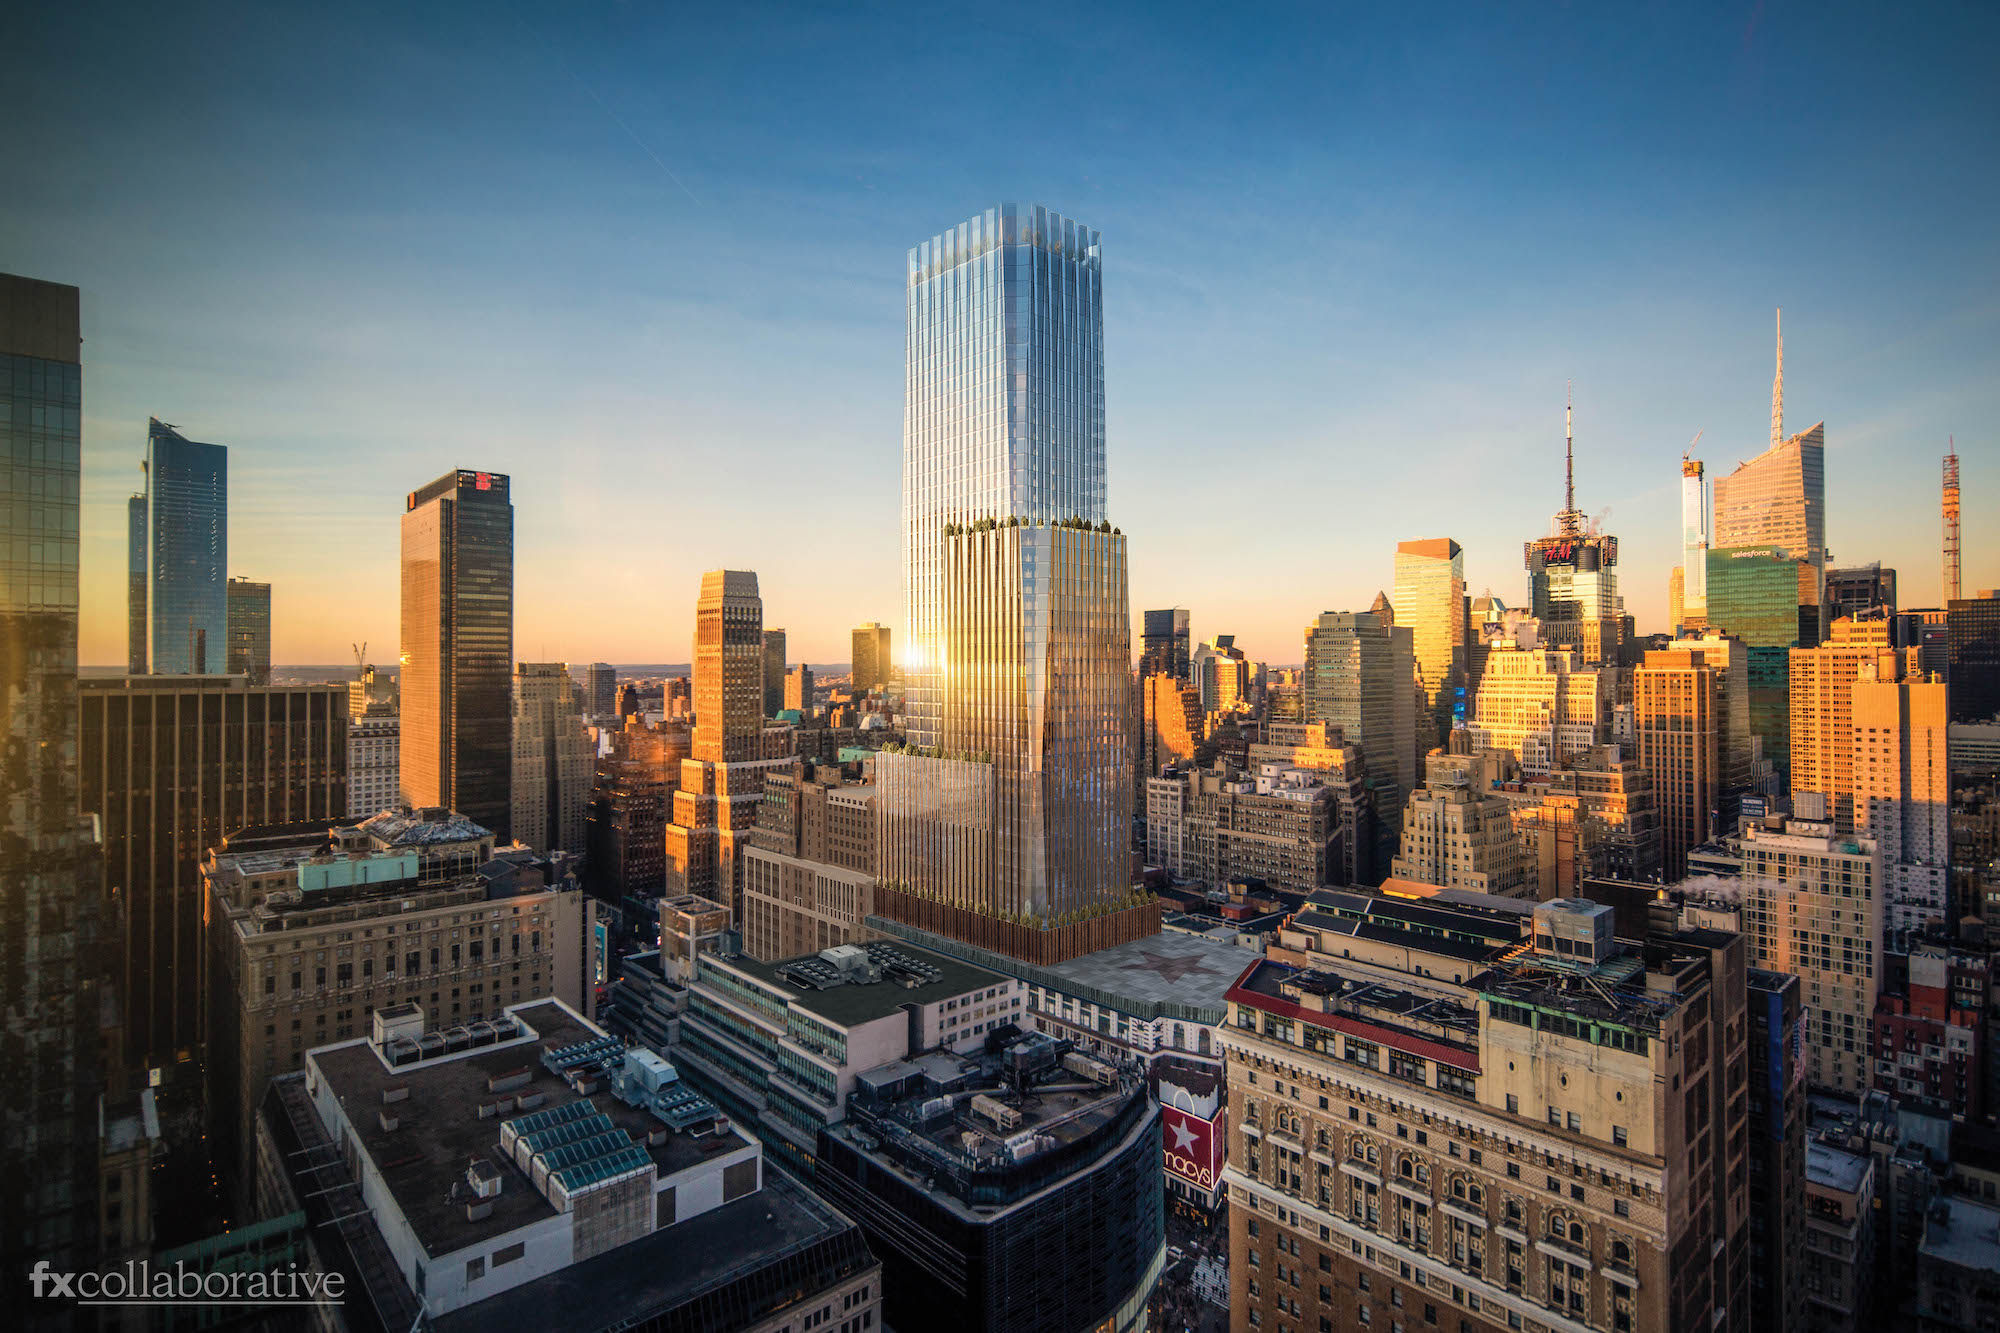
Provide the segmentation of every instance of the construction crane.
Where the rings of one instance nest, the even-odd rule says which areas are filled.
[[[351,644],[356,663],[358,675],[365,671],[366,667],[365,654],[366,644],[364,640],[363,642]]]

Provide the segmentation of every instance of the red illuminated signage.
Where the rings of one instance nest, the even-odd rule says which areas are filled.
[[[474,474],[475,480],[475,489],[482,491],[491,490],[491,474],[486,472],[477,472]]]
[[[1162,1105],[1164,1164],[1170,1172],[1202,1190],[1212,1190],[1216,1187],[1223,1162],[1224,1135],[1218,1124],[1172,1106]]]

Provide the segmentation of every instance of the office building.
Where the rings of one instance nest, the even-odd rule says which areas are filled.
[[[454,809],[508,841],[511,814],[514,539],[509,479],[503,474],[458,469],[409,494],[401,524],[402,561],[400,690],[401,724],[401,798],[408,806]]]
[[[585,821],[595,774],[595,749],[584,721],[584,700],[566,663],[519,663],[515,667],[512,734],[511,827],[513,838],[544,853],[560,850],[582,852],[585,847]]]
[[[1915,935],[1948,924],[1957,915],[1950,910],[1951,798],[1946,685],[1905,675],[1899,655],[1886,653],[1862,664],[1852,691],[1854,827],[1879,849],[1879,892],[1888,938],[1901,948]]]
[[[1782,344],[1780,340],[1779,377],[1774,385],[1773,432],[1768,450],[1739,466],[1728,476],[1715,478],[1713,494],[1713,545],[1718,548],[1777,547],[1793,554],[1796,595],[1792,603],[1797,622],[1792,642],[1817,645],[1823,633],[1823,593],[1827,542],[1825,501],[1824,422],[1789,437],[1782,437]],[[1715,566],[1712,555],[1709,565],[1712,598]],[[1747,637],[1747,632],[1725,625],[1729,633]]]
[[[603,662],[593,662],[586,668],[584,702],[587,715],[592,718],[612,718],[616,716],[617,674],[614,665]]]
[[[1193,681],[1189,611],[1183,607],[1143,611],[1142,620],[1142,648],[1139,671],[1142,678],[1165,673],[1185,683]]]
[[[397,676],[381,673],[373,664],[363,662],[359,666],[357,679],[347,684],[347,711],[351,720],[366,717],[393,717],[399,715],[400,699]]]
[[[150,671],[167,675],[224,674],[227,664],[228,467],[226,446],[189,441],[173,427],[154,418],[148,424],[147,482],[149,583],[147,601]]]
[[[1022,1035],[1026,989],[1009,976],[899,942],[879,941],[768,965],[741,957],[701,956],[673,1056],[681,1070],[740,1124],[754,1128],[768,1149],[799,1165],[820,1195],[859,1222],[884,1266],[885,1318],[892,1327],[924,1327],[942,1309],[966,1329],[1137,1329],[1165,1256],[1159,1117],[1142,1081],[1044,1034]]]
[[[1372,612],[1323,612],[1305,631],[1305,666],[1301,689],[1307,721],[1338,729],[1345,741],[1359,747],[1377,818],[1378,848],[1372,864],[1386,868],[1397,846],[1403,803],[1417,784],[1413,638],[1411,630]]]
[[[1749,1034],[1748,1131],[1750,1270],[1750,1330],[1800,1330],[1804,1294],[1806,1187],[1806,1102],[1798,977],[1751,967],[1747,972]]]
[[[1771,761],[1781,774],[1789,772],[1789,650],[1802,643],[1817,645],[1823,637],[1817,604],[1800,610],[1800,579],[1816,580],[1815,570],[1783,548],[1720,546],[1708,552],[1708,620],[1710,629],[1742,642],[1746,657],[1749,727],[1761,744],[1763,757]],[[1815,632],[1808,638],[1800,638],[1801,616],[1812,619]]]
[[[762,605],[755,572],[714,570],[704,573],[696,609],[693,694],[695,717],[692,748],[693,759],[714,763],[756,759],[759,749],[769,648],[762,629]]]
[[[1763,756],[1762,742],[1751,729],[1749,702],[1749,651],[1741,641],[1711,628],[1672,639],[1666,646],[1666,651],[1699,651],[1703,662],[1717,669],[1716,695],[1721,773],[1723,827],[1734,827],[1733,811],[1739,803],[1736,798],[1747,792],[1774,793],[1773,765]]]
[[[763,655],[763,692],[762,699],[763,717],[775,717],[786,706],[785,691],[787,673],[787,647],[786,630],[779,628],[762,631]],[[761,620],[761,599],[759,614]]]
[[[1462,548],[1449,538],[1399,542],[1395,557],[1395,600],[1398,624],[1411,629],[1413,656],[1425,696],[1426,711],[1417,741],[1422,749],[1444,744],[1455,722],[1465,720],[1468,702],[1465,694],[1469,632]]]
[[[1698,628],[1706,624],[1707,590],[1706,574],[1707,570],[1706,554],[1710,546],[1710,509],[1709,492],[1702,461],[1684,456],[1682,466],[1682,564],[1677,572],[1682,576],[1680,610],[1672,617],[1670,627],[1676,635],[1688,628]]]
[[[306,1073],[275,1079],[259,1113],[260,1191],[276,1210],[304,1212],[320,1267],[349,1274],[348,1295],[388,1327],[467,1333],[495,1324],[584,1330],[728,1328],[763,1332],[881,1325],[882,1272],[854,1224],[764,1166],[761,1150],[685,1084],[672,1064],[642,1048],[629,1049],[555,999],[512,1006],[497,1020],[426,1031],[422,1007],[401,1004],[378,1012],[369,1035],[309,1052]]]
[[[124,1043],[133,1063],[162,1065],[193,1058],[198,1048],[203,951],[200,857],[234,831],[253,826],[339,820],[347,812],[345,691],[338,685],[253,687],[237,676],[92,678],[80,682],[82,807],[103,821],[106,887],[120,904],[124,932],[117,993],[124,1008]]]
[[[371,715],[349,717],[347,729],[347,816],[358,819],[395,808],[399,803],[400,720],[395,714]]]
[[[1039,931],[1071,913],[1097,915],[1124,907],[1133,880],[1128,848],[1132,774],[1124,537],[1086,525],[993,523],[945,530],[946,643],[952,666],[943,682],[942,751],[886,750],[875,761],[883,823],[883,877],[895,886],[877,895],[878,909],[900,920],[905,887],[937,897],[964,921],[957,929],[986,938],[987,923],[1008,917]]]
[[[743,913],[740,925],[743,951],[753,959],[772,962],[875,938],[864,922],[872,912],[878,848],[873,784],[848,782],[839,765],[800,763],[787,772],[767,772],[763,797],[743,853]]]
[[[1313,772],[1270,761],[1249,772],[1223,761],[1211,769],[1180,767],[1148,781],[1149,861],[1181,877],[1215,886],[1259,879],[1278,889],[1301,894],[1334,879],[1342,860],[1338,839],[1342,828],[1334,792]],[[1161,822],[1158,860],[1149,854],[1154,843],[1151,824],[1156,812]],[[1177,783],[1185,795],[1171,796],[1163,789]]]
[[[1592,877],[1644,883],[1658,882],[1661,874],[1661,835],[1652,774],[1618,746],[1604,746],[1570,757],[1568,767],[1541,778],[1502,783],[1499,791],[1510,804],[1515,831],[1523,846],[1530,889],[1527,896],[1539,898],[1578,896]]]
[[[1088,916],[1098,932],[1153,930],[1157,915],[1145,906],[1129,906],[1133,760],[1130,634],[1125,539],[1106,519],[1101,251],[1097,233],[1044,208],[1006,205],[990,209],[908,252],[902,516],[909,635],[903,661],[906,749],[879,754],[876,769],[885,881],[877,893],[877,911],[1034,954],[1085,947],[1080,936],[1053,934],[1057,921]]]
[[[696,610],[692,693],[695,710],[688,757],[681,762],[665,832],[664,892],[670,896],[693,894],[715,899],[741,920],[741,887],[737,853],[741,839],[754,824],[766,773],[789,765],[789,745],[785,757],[764,759],[763,701],[765,658],[761,599],[753,572],[715,570],[704,573]]]
[[[74,287],[0,273],[0,520],[0,737],[0,932],[0,1013],[7,1014],[7,1077],[0,1080],[0,1124],[6,1125],[5,1173],[0,1178],[0,1290],[24,1313],[25,1274],[38,1259],[73,1271],[97,1255],[97,1099],[104,1087],[99,1025],[103,1000],[99,932],[105,909],[98,848],[85,813],[102,808],[79,797],[78,558],[81,429],[80,294]],[[66,1311],[26,1316],[34,1327],[67,1327]]]
[[[1524,562],[1528,574],[1529,612],[1541,622],[1541,638],[1550,647],[1574,651],[1584,665],[1617,664],[1621,656],[1620,627],[1625,608],[1617,584],[1618,543],[1615,537],[1599,533],[1575,505],[1573,434],[1570,409],[1566,408],[1566,483],[1564,508],[1554,517],[1549,535],[1524,543]]]
[[[1964,723],[1984,723],[2000,718],[2000,591],[1981,588],[1975,597],[1950,601],[1945,611],[1945,645],[1952,720]],[[1923,669],[1935,670],[1927,659]]]
[[[1898,614],[1897,587],[1897,570],[1882,567],[1879,561],[1864,566],[1829,570],[1826,575],[1826,613],[1830,621],[1835,618],[1884,618],[1893,622]]]
[[[1434,753],[1428,757],[1425,783],[1408,798],[1402,822],[1400,852],[1389,870],[1393,878],[1502,897],[1536,897],[1507,799],[1492,790],[1501,775],[1490,750],[1480,757]]]
[[[149,668],[148,586],[149,552],[147,531],[148,513],[148,496],[142,493],[129,496],[127,516],[128,554],[128,657],[127,674],[146,674]]]
[[[608,751],[598,761],[587,819],[585,876],[590,892],[609,902],[621,902],[634,895],[658,897],[665,885],[665,833],[682,764],[688,757],[691,741],[685,726],[650,727],[631,716],[623,729],[611,734]]]
[[[1218,635],[1213,640],[1200,644],[1191,657],[1190,668],[1205,714],[1212,714],[1232,711],[1249,700],[1251,673],[1246,654],[1234,644],[1235,635]]]
[[[1608,741],[1613,701],[1611,683],[1598,669],[1583,667],[1577,653],[1571,649],[1517,647],[1514,639],[1502,638],[1490,643],[1467,729],[1467,740],[1473,748],[1495,748],[1509,751],[1529,778],[1538,778],[1565,767],[1572,759]]]
[[[1282,929],[1269,957],[1253,964],[1229,992],[1230,1021],[1223,1038],[1229,1082],[1230,1297],[1237,1327],[1294,1327],[1630,1329],[1748,1328],[1745,957],[1740,936],[1707,929],[1617,937],[1612,908],[1573,898],[1536,904],[1440,889],[1427,899],[1323,892]]]
[[[1794,811],[1802,817],[1831,820],[1840,831],[1851,832],[1856,828],[1854,811],[1856,738],[1853,721],[1853,689],[1864,663],[1871,667],[1884,656],[1894,660],[1887,621],[1843,618],[1833,621],[1827,641],[1819,646],[1791,648],[1789,685],[1791,785]]]
[[[270,684],[271,660],[271,585],[232,577],[227,583],[227,673],[245,675],[253,686]]]
[[[867,622],[852,630],[851,665],[852,688],[857,697],[882,690],[887,686],[892,664],[890,627],[873,622]]]
[[[1192,760],[1204,734],[1204,718],[1198,691],[1183,679],[1166,673],[1157,673],[1141,677],[1142,705],[1142,726],[1140,740],[1140,776],[1142,780],[1157,777],[1170,765]]]
[[[1724,669],[1709,662],[1701,647],[1680,646],[1667,650],[1650,650],[1633,674],[1633,718],[1637,762],[1652,775],[1655,800],[1659,814],[1661,870],[1669,883],[1686,874],[1688,853],[1715,835],[1723,781],[1723,726],[1719,702]]]
[[[810,720],[814,713],[814,682],[811,667],[803,663],[785,673],[782,704],[785,710],[797,712],[801,721]]]
[[[210,993],[203,1033],[218,1163],[246,1189],[253,1177],[254,1117],[270,1079],[301,1069],[305,1051],[364,1033],[372,1011],[415,1002],[453,1026],[498,1017],[506,1004],[555,994],[555,960],[559,951],[554,887],[500,889],[477,872],[494,858],[494,836],[470,821],[441,811],[388,812],[355,825],[321,822],[240,829],[204,856],[200,870],[210,949]]]

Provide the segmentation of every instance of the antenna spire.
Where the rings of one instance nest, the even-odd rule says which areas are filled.
[[[1573,432],[1573,382],[1566,382],[1566,483],[1565,514],[1573,514],[1575,510],[1574,497]]]
[[[1782,332],[1782,311],[1780,307],[1777,311],[1776,369],[1772,391],[1772,408],[1770,445],[1774,449],[1783,442],[1783,370],[1784,348]]]

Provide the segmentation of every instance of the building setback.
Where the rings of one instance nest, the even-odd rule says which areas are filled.
[[[199,1046],[203,944],[200,860],[234,831],[251,826],[339,820],[347,811],[347,746],[344,686],[253,687],[237,676],[154,676],[86,679],[80,683],[82,709],[81,806],[103,820],[107,890],[119,904],[125,933],[117,991],[124,1006],[126,1049],[134,1062],[164,1063],[193,1055]]]

